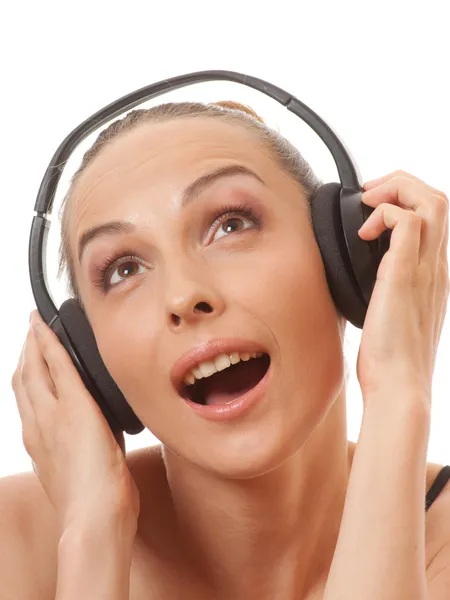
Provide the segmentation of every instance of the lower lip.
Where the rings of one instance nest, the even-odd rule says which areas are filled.
[[[259,381],[257,385],[243,395],[237,398],[228,404],[212,405],[202,405],[191,401],[187,399],[185,401],[197,414],[203,418],[214,421],[228,421],[239,417],[257,403],[261,400],[267,388],[269,377],[271,370],[271,363],[263,378]]]

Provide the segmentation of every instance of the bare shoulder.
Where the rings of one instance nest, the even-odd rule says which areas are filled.
[[[0,478],[0,598],[13,597],[17,600],[33,598],[43,600],[54,598],[56,590],[57,562],[57,552],[59,536],[54,510],[34,472],[24,472]],[[151,447],[132,451],[126,455],[127,465],[139,488],[142,495],[148,496],[149,500],[144,506],[149,506],[152,488],[157,490],[160,479],[162,461],[159,447]],[[146,514],[143,510],[142,520],[146,518]]]
[[[33,471],[0,478],[0,598],[8,597],[8,593],[17,600],[33,598],[43,600],[54,598],[56,588],[58,532],[53,508]],[[162,545],[153,549],[165,557],[170,549],[161,546],[170,542],[170,518],[165,513],[168,502],[168,491],[160,445],[128,452],[126,458],[127,464],[140,492],[141,500],[141,511],[140,520],[143,531],[153,531],[152,542]],[[426,514],[426,542],[427,574],[429,579],[442,569],[440,550],[446,546],[450,547],[450,481],[444,488]],[[135,587],[143,590],[148,584],[148,578],[143,576],[144,567],[138,559],[131,578],[136,581]],[[427,463],[426,491],[428,491],[443,465],[436,463]],[[142,538],[141,542],[146,545],[149,541]],[[134,597],[146,597],[143,593]]]
[[[53,510],[35,474],[26,472],[13,475],[0,479],[0,597],[13,597],[18,600],[32,598],[45,599],[54,597],[56,586],[56,577],[50,566],[56,563],[56,550],[57,542],[53,516]]]

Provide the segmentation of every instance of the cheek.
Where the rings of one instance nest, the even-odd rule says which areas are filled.
[[[126,398],[139,398],[142,393],[139,387],[144,382],[148,391],[150,381],[153,390],[160,378],[155,375],[162,372],[164,366],[159,363],[160,357],[159,349],[160,331],[154,327],[155,319],[151,318],[148,312],[143,311],[142,315],[130,315],[130,310],[116,308],[109,318],[105,315],[102,316],[102,321],[96,329],[97,344],[103,360],[112,377]]]
[[[247,265],[245,278],[242,277],[241,285],[234,288],[243,305],[247,306],[253,313],[270,327],[283,327],[287,333],[298,331],[298,327],[311,329],[322,323],[336,322],[334,304],[327,283],[321,255],[314,239],[303,239],[297,235],[292,235],[275,244],[269,244],[263,255],[257,256],[255,265]],[[249,278],[248,273],[254,275]]]
[[[245,305],[251,307],[252,315],[270,330],[279,347],[283,365],[283,378],[293,384],[297,377],[305,384],[321,380],[338,378],[341,360],[342,346],[335,307],[327,283],[322,258],[315,240],[303,240],[293,237],[286,239],[264,257],[264,268],[259,270],[257,276],[248,279]]]

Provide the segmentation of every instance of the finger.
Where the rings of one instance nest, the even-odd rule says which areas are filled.
[[[26,342],[24,342],[19,358],[17,366],[12,378],[11,384],[16,400],[16,404],[23,427],[24,427],[26,423],[34,423],[35,420],[34,415],[34,411],[30,403],[22,382],[22,367]]]
[[[40,351],[45,362],[56,390],[56,396],[58,400],[65,398],[73,398],[74,390],[78,386],[80,391],[86,390],[80,376],[69,355],[57,336],[46,323],[44,323],[38,314],[33,320],[33,327]]]
[[[41,410],[47,406],[53,405],[57,402],[56,389],[50,374],[48,366],[41,351],[40,347],[33,328],[30,328],[23,351],[23,360],[21,368],[21,380],[29,402],[35,412]]]
[[[407,178],[431,192],[441,196],[446,197],[443,192],[427,184],[422,180],[407,172],[402,170],[397,170],[393,172],[384,176],[364,183],[363,188],[365,190],[370,190],[396,177],[400,177]]]
[[[389,256],[395,257],[394,266],[398,271],[395,275],[413,277],[415,276],[419,262],[419,255],[420,251],[422,219],[413,211],[406,211],[399,207],[388,203],[383,203],[376,207],[373,212],[359,231],[360,236],[364,239],[371,240],[376,238],[388,228],[393,230],[391,237],[390,246],[388,252]]]
[[[407,178],[419,185],[420,185],[432,193],[442,198],[447,204],[447,217],[445,221],[445,229],[441,246],[440,258],[444,265],[448,265],[448,256],[447,251],[449,236],[449,230],[448,226],[449,214],[449,201],[447,195],[442,191],[427,184],[422,180],[408,172],[401,170],[397,170],[380,178],[379,178],[366,182],[363,186],[364,189],[368,191],[396,177],[400,177]]]
[[[33,377],[29,376],[29,369],[27,366],[27,352],[33,344],[37,345],[30,330],[24,343],[17,368],[14,374],[12,382],[19,414],[22,426],[22,441],[25,449],[28,454],[32,458],[34,454],[34,449],[39,446],[39,440],[41,440],[40,428],[38,425],[38,420],[34,406],[30,398],[33,398],[35,392],[30,394],[30,383]],[[41,396],[45,395],[41,392]],[[24,371],[26,374],[24,378]]]
[[[440,197],[427,191],[410,180],[411,179],[395,177],[375,188],[362,194],[362,201],[369,206],[375,207],[381,203],[387,203],[396,204],[410,211],[414,211],[423,219],[420,258],[420,262],[427,262],[434,270],[438,260],[445,231],[448,209],[446,202]]]

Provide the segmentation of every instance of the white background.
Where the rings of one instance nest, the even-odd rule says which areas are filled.
[[[366,2],[362,1],[258,2],[173,2],[61,1],[4,2],[0,10],[1,104],[1,195],[3,226],[0,241],[2,265],[0,305],[1,323],[0,354],[0,476],[33,469],[22,443],[21,424],[10,382],[28,329],[29,314],[35,307],[28,276],[28,241],[35,197],[44,171],[56,147],[73,128],[95,111],[119,97],[148,84],[188,72],[209,69],[234,70],[266,79],[294,94],[327,121],[349,147],[365,182],[402,168],[450,195],[450,116],[450,56],[446,0]],[[324,181],[338,181],[335,166],[325,146],[308,127],[275,102],[235,83],[218,83],[198,85],[157,99],[156,103],[172,100],[213,100],[233,99],[251,104],[264,119],[294,142]],[[450,463],[449,357],[450,353],[450,329],[447,316],[441,339],[434,378],[429,461]],[[361,332],[348,324],[345,350],[351,372],[348,390],[349,439],[357,440],[363,407],[355,367]],[[56,282],[56,252],[60,225],[57,220],[50,231],[49,268],[53,295],[58,307],[65,298],[64,283]],[[138,436],[125,436],[128,450],[159,442],[146,430]],[[75,169],[86,142],[65,169],[61,190]],[[52,215],[59,209],[58,194]]]

